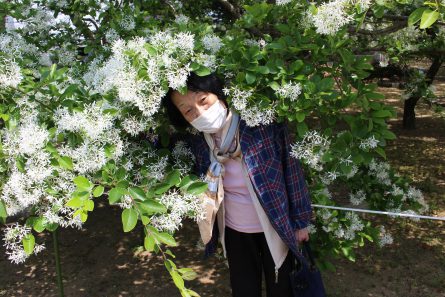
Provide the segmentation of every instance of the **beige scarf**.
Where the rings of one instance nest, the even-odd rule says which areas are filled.
[[[205,211],[205,219],[197,221],[203,243],[207,244],[210,240],[212,236],[213,227],[216,217],[216,215],[222,203],[224,196],[223,182],[224,170],[224,163],[231,158],[239,158],[241,155],[241,150],[239,140],[239,131],[238,127],[239,121],[239,116],[231,111],[230,110],[226,123],[222,129],[221,148],[216,147],[212,134],[204,133],[205,140],[209,146],[211,154],[211,164],[207,172],[205,179],[208,184],[208,189],[201,195],[199,197],[204,205]],[[229,132],[231,125],[235,125],[237,126],[231,129],[236,128],[235,136]],[[232,146],[233,138],[235,138],[236,144],[235,148],[231,153],[229,148]],[[225,138],[232,135],[232,140]]]

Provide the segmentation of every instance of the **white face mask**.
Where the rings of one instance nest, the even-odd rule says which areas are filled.
[[[224,124],[227,116],[227,111],[221,103],[219,99],[217,102],[216,102],[199,116],[190,123],[193,127],[202,132],[209,133],[214,133],[218,131]]]

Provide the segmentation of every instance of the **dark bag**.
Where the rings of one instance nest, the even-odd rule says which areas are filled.
[[[320,272],[316,266],[314,260],[308,241],[303,241],[303,252],[297,257],[294,259],[298,262],[295,269],[290,273],[290,280],[294,297],[326,297],[326,294],[322,279]]]

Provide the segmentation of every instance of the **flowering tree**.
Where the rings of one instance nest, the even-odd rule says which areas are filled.
[[[170,143],[171,135],[177,132],[169,124],[160,107],[161,100],[170,87],[185,92],[185,82],[191,70],[202,76],[215,71],[226,80],[225,92],[231,105],[250,126],[266,125],[274,121],[287,121],[297,137],[288,153],[304,162],[314,204],[336,205],[335,195],[348,196],[352,205],[367,205],[375,209],[422,213],[428,209],[421,192],[410,185],[408,180],[394,172],[385,161],[384,144],[396,136],[388,130],[386,120],[396,113],[382,102],[384,96],[376,91],[377,84],[364,81],[374,70],[371,56],[354,53],[365,43],[391,44],[400,39],[400,45],[391,48],[389,59],[393,62],[403,56],[401,43],[407,41],[396,36],[358,36],[350,28],[355,25],[359,28],[382,18],[387,12],[412,11],[409,30],[424,30],[443,17],[444,5],[440,2],[404,1],[394,5],[383,2],[337,0],[319,4],[297,1],[258,2],[198,1],[192,5],[188,2],[172,1],[17,1],[0,3],[5,22],[0,39],[1,176],[0,217],[6,224],[4,239],[10,261],[21,263],[44,248],[43,243],[37,243],[33,234],[62,227],[81,227],[94,207],[96,200],[107,196],[109,203],[122,208],[122,228],[128,233],[141,223],[145,231],[144,248],[163,255],[165,265],[183,296],[198,296],[184,286],[184,280],[195,276],[189,268],[177,268],[167,247],[176,245],[173,235],[186,217],[198,220],[204,216],[198,196],[206,190],[206,182],[190,173],[195,159],[184,142]],[[383,245],[393,241],[382,226],[376,226],[352,213],[325,210],[316,211],[316,218],[310,226],[312,241],[317,245],[321,267],[330,268],[327,256],[342,255],[354,261],[353,249],[364,245],[366,240]]]

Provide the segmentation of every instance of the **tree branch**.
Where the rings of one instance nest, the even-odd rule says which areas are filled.
[[[221,4],[222,8],[231,15],[233,20],[239,19],[241,17],[240,8],[234,5],[227,0],[215,0]]]

